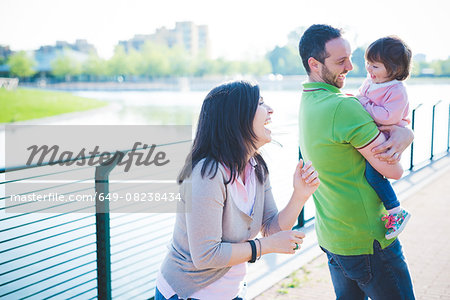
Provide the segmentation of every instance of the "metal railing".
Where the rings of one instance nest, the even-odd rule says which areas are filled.
[[[99,211],[109,211],[108,202],[95,199],[96,212],[91,214],[57,213],[44,215],[42,210],[31,213],[5,213],[5,207],[1,207],[0,230],[0,298],[13,298],[36,299],[62,297],[67,298],[98,299],[149,297],[154,288],[158,266],[166,250],[166,245],[169,240],[174,221],[174,216],[156,214],[130,218],[127,214],[119,214],[112,217],[109,213],[99,213]],[[95,180],[95,185],[87,185],[86,190],[97,191],[97,198],[100,193],[108,194],[110,190],[109,175],[118,161],[113,162],[105,167],[96,167],[94,177],[84,180]],[[7,172],[18,172],[32,167],[38,169],[38,174],[32,178],[38,178],[56,175],[39,166],[20,166],[12,169],[0,168],[0,174]],[[439,156],[434,152],[436,107],[443,105],[441,101],[433,105],[430,153],[429,161],[435,160]],[[126,228],[137,228],[141,225],[155,230],[145,236],[135,234]],[[305,219],[303,210],[298,219],[297,228],[303,226],[314,218]],[[415,141],[411,146],[410,171],[420,164],[414,164],[414,145],[420,141]],[[449,151],[450,131],[450,105],[449,105],[446,155]],[[412,128],[416,129],[416,112],[421,104],[412,110]],[[77,191],[68,189],[70,184],[61,184],[48,189],[64,187],[66,193],[72,193]],[[33,177],[23,177],[15,180],[27,180]],[[9,197],[5,195],[0,200],[4,200]],[[8,181],[3,181],[0,185],[4,185]],[[23,194],[34,192],[30,190]]]
[[[174,216],[159,217],[154,214],[148,214],[144,217],[132,217],[127,219],[127,214],[118,214],[110,218],[109,202],[99,198],[102,195],[108,195],[110,190],[109,174],[128,150],[115,152],[122,154],[95,168],[95,176],[74,181],[95,181],[95,185],[90,185],[83,191],[95,193],[95,206],[84,206],[82,210],[91,207],[96,213],[75,214],[78,210],[70,210],[66,213],[45,213],[48,209],[70,205],[70,203],[57,204],[30,212],[6,213],[7,208],[22,208],[30,203],[21,203],[16,205],[0,207],[0,299],[37,299],[58,297],[88,299],[109,299],[122,296],[128,298],[133,298],[135,288],[141,292],[141,297],[150,295],[154,287],[156,271],[173,227]],[[40,179],[50,176],[57,176],[64,172],[55,172],[47,171],[48,163],[25,166],[5,167],[0,169],[0,175],[11,172],[18,173],[17,178],[21,171],[37,170],[39,174],[35,176],[26,176],[0,182],[3,187],[7,184],[33,179]],[[144,221],[146,227],[151,224],[160,224],[168,229],[155,229],[163,234],[143,238],[120,232],[125,225],[134,224],[135,228],[142,226]],[[79,192],[79,189],[69,188],[72,183],[62,183],[44,189],[24,191],[21,195],[27,195],[36,191],[55,190],[62,187],[66,189],[65,194]],[[140,269],[150,269],[140,278],[141,282],[139,287],[134,283],[123,285]],[[150,263],[139,261],[129,262],[137,253],[145,257]],[[89,159],[98,155],[53,162],[52,165],[76,160]],[[143,245],[147,246],[145,253],[134,249]],[[137,263],[144,266],[138,266],[131,272],[125,269],[130,266],[136,266]],[[122,239],[126,235],[126,241],[110,242],[113,238]],[[0,200],[5,201],[10,195],[5,194]],[[129,242],[134,244],[130,247],[121,248]],[[93,167],[81,167],[70,172],[82,169],[88,169]],[[153,256],[159,259],[157,264],[153,260]],[[191,141],[181,141],[176,143],[186,143]],[[116,279],[111,277],[117,273]],[[114,256],[121,256],[117,260]]]

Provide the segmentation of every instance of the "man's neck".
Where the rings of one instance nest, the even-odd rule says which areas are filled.
[[[308,81],[311,82],[321,82],[325,83],[325,82],[319,75],[312,73],[311,72],[308,76]]]

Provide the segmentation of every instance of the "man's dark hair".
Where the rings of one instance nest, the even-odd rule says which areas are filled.
[[[259,86],[248,81],[233,81],[213,88],[204,99],[199,118],[196,134],[191,151],[187,157],[185,165],[177,178],[179,185],[191,175],[193,169],[201,160],[205,159],[201,171],[202,178],[208,172],[209,178],[214,178],[217,172],[219,163],[225,165],[230,171],[230,177],[225,184],[232,182],[237,178],[239,173],[243,172],[248,161],[248,155],[255,153],[257,137],[253,129],[253,123],[260,97]],[[255,169],[257,179],[261,184],[268,173],[268,169],[264,160],[257,151],[253,156],[257,163]]]
[[[326,43],[331,40],[342,36],[342,30],[333,27],[328,25],[320,24],[314,24],[307,29],[304,33],[300,40],[299,45],[299,53],[302,60],[303,65],[307,73],[310,74],[310,68],[308,62],[309,58],[312,57],[319,61],[319,62],[324,63],[325,59],[330,55],[326,52],[325,45]]]
[[[412,52],[408,45],[399,38],[395,36],[389,36],[378,39],[367,48],[365,56],[367,61],[374,62],[380,62],[385,66],[388,76],[391,80],[395,79],[401,81],[408,78],[410,71],[411,60]]]

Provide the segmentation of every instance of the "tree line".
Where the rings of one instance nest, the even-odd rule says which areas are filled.
[[[184,48],[178,47],[169,48],[165,45],[150,42],[146,42],[139,51],[133,49],[126,52],[123,46],[119,45],[115,49],[113,56],[109,59],[100,58],[96,53],[90,53],[83,62],[76,58],[68,51],[64,51],[51,62],[51,70],[50,75],[61,80],[79,80],[100,81],[120,78],[125,80],[136,79],[149,79],[188,76],[201,77],[211,75],[232,75],[239,74],[260,76],[273,73],[284,75],[302,75],[306,74],[299,57],[296,43],[291,39],[284,47],[277,46],[260,58],[247,61],[228,60],[223,58],[213,59],[208,58],[203,52],[194,57],[188,54]],[[3,62],[9,65],[10,75],[25,78],[38,75],[36,68],[37,64],[36,60],[24,51],[20,51],[13,54]],[[430,62],[421,61],[413,63],[412,76],[450,76],[450,58],[446,60],[437,60]],[[366,76],[364,56],[365,48],[359,47],[352,54],[354,69],[348,76]],[[293,32],[292,37],[299,36]]]

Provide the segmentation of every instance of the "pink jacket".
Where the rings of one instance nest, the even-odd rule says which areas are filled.
[[[412,121],[408,118],[409,110],[409,104],[406,89],[402,82],[395,80],[379,84],[373,83],[371,79],[367,78],[363,83],[359,90],[359,93],[357,97],[362,105],[369,113],[377,124],[378,125],[398,125],[404,127]]]

